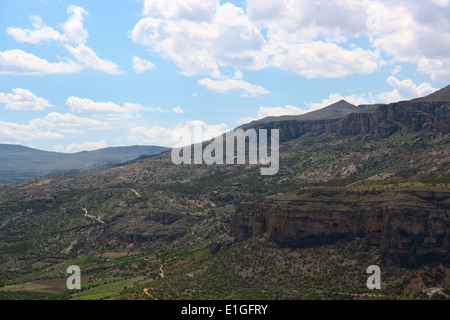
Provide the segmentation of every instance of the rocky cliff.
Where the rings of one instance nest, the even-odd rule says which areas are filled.
[[[446,101],[425,101],[421,102],[407,101],[395,103],[387,105],[381,105],[370,110],[356,113],[352,113],[344,117],[312,120],[299,120],[276,121],[261,124],[257,123],[251,123],[241,127],[245,130],[249,128],[260,129],[280,129],[280,141],[283,142],[297,138],[307,133],[318,135],[325,133],[335,133],[347,135],[370,134],[377,138],[383,138],[391,135],[400,130],[414,131],[423,130],[432,131],[438,133],[446,133],[450,131],[450,102]]]
[[[360,238],[361,250],[366,246],[378,246],[379,258],[385,262],[413,264],[436,257],[449,261],[450,243],[450,192],[420,191],[402,190],[391,191],[328,189],[305,189],[292,194],[269,197],[263,202],[241,204],[237,208],[232,223],[231,234],[238,241],[268,232],[271,240],[281,245],[292,246],[307,246],[325,244],[340,239]]]

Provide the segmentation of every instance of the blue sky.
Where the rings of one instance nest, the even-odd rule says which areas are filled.
[[[52,151],[74,152],[111,146],[146,144],[171,146],[171,133],[177,128],[191,129],[196,124],[221,132],[232,129],[243,123],[267,116],[305,113],[344,99],[354,104],[387,103],[423,96],[450,84],[450,4],[448,0],[413,1],[373,0],[319,1],[287,0],[249,0],[245,1],[191,0],[52,1],[0,0],[0,143],[15,143]]]

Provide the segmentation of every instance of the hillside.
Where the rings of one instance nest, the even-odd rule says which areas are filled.
[[[450,85],[443,88],[433,93],[424,97],[419,98],[411,100],[414,101],[420,102],[427,101],[450,101]]]
[[[259,125],[281,121],[287,121],[294,120],[298,121],[307,120],[313,120],[335,118],[339,118],[347,115],[351,113],[356,113],[376,106],[378,105],[366,105],[356,106],[351,104],[344,100],[341,100],[326,107],[300,115],[291,115],[275,117],[267,117],[263,119],[251,122],[242,126],[243,128],[256,125]]]
[[[0,144],[0,185],[10,184],[22,181],[42,175],[61,171],[80,170],[84,170],[105,164],[114,163],[132,160],[144,155],[154,155],[169,150],[168,148],[153,146],[111,147],[93,151],[85,151],[71,154],[67,153],[49,152],[26,147],[18,145]]]
[[[81,298],[85,297],[131,299],[304,299],[426,298],[422,290],[434,287],[443,288],[450,283],[449,247],[450,119],[450,103],[445,101],[413,101],[377,106],[369,112],[350,113],[336,118],[274,121],[263,125],[252,123],[247,127],[280,129],[280,170],[275,176],[261,176],[259,165],[174,165],[168,153],[76,172],[62,172],[38,177],[15,185],[0,187],[0,285],[6,286],[0,290],[6,298],[37,297]],[[64,278],[64,268],[72,264],[79,265],[86,277],[84,290],[75,293],[67,292],[43,293],[35,286]],[[383,267],[382,291],[368,291],[366,269],[371,263]],[[110,289],[112,281],[118,285]]]

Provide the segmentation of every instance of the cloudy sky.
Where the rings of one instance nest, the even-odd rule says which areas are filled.
[[[336,0],[332,1],[314,0],[123,0],[119,1],[37,0],[0,0],[0,143],[15,143],[47,150],[66,152],[97,149],[108,146],[148,144],[171,146],[171,133],[178,128],[192,128],[195,124],[220,131],[230,130],[245,122],[272,115],[299,114],[320,108],[343,99],[355,104],[386,103],[423,96],[450,84],[450,0]]]

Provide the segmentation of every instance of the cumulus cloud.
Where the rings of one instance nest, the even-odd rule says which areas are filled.
[[[329,97],[324,99],[320,102],[315,103],[313,102],[307,104],[308,108],[307,112],[318,110],[340,101],[340,100],[344,100],[354,105],[359,106],[357,105],[372,104],[377,102],[371,93],[353,94],[344,96],[339,93],[329,94]]]
[[[98,57],[96,53],[92,49],[88,47],[83,44],[81,44],[75,47],[68,45],[64,46],[78,61],[82,62],[85,66],[112,74],[120,74],[119,68],[115,63],[108,60],[103,60]]]
[[[272,45],[270,50],[274,53],[272,62],[273,66],[279,67],[284,70],[295,72],[308,78],[326,77],[327,78],[337,78],[346,76],[352,74],[365,74],[373,72],[377,70],[380,63],[380,55],[378,51],[365,50],[361,48],[345,49],[334,43],[326,43],[322,41],[317,41],[309,43]]]
[[[72,61],[61,61],[53,63],[29,53],[23,51],[18,49],[10,50],[2,52],[0,50],[0,74],[29,75],[55,74],[60,73],[73,73],[78,72],[82,69],[80,65]]]
[[[25,42],[35,44],[45,41],[51,41],[49,40],[66,42],[74,44],[81,44],[85,43],[89,35],[87,30],[84,28],[83,23],[84,15],[89,14],[86,10],[78,6],[73,5],[68,7],[67,13],[71,15],[62,26],[64,33],[61,33],[50,27],[46,26],[43,22],[41,17],[34,15],[30,17],[34,30],[15,27],[7,27],[7,33],[19,42]]]
[[[396,101],[407,100],[425,96],[432,93],[438,89],[432,87],[430,83],[422,83],[417,85],[410,79],[400,80],[393,76],[390,76],[387,80],[390,86],[394,88],[392,91],[378,94],[377,97],[380,101],[387,103],[398,102]]]
[[[132,60],[133,66],[133,70],[138,74],[142,73],[146,71],[154,68],[154,64],[152,62],[148,61],[145,60],[135,56]]]
[[[89,36],[89,32],[85,29],[83,24],[84,16],[89,13],[83,8],[75,5],[70,5],[67,10],[67,13],[72,15],[68,19],[63,25],[64,35],[65,40],[70,43],[79,45],[80,44],[84,44]]]
[[[44,24],[39,16],[32,16],[31,19],[34,30],[13,27],[9,27],[6,32],[18,42],[26,42],[36,44],[45,40],[66,43],[65,47],[71,55],[75,57],[80,63],[86,67],[113,74],[120,74],[119,68],[114,62],[99,58],[93,49],[86,46],[85,44],[89,36],[88,32],[84,27],[83,23],[84,17],[88,13],[84,8],[73,5],[68,7],[67,12],[70,16],[62,26],[63,34]],[[66,72],[77,72],[82,69],[81,65],[71,61],[52,64],[45,60],[19,50],[4,51],[4,54],[8,53],[2,65],[2,58],[0,55],[0,73],[25,74],[42,74]],[[11,71],[4,71],[1,69],[11,69]],[[38,70],[33,72],[34,68]]]
[[[109,120],[121,120],[130,118],[138,115],[139,111],[144,108],[139,104],[131,103],[126,103],[122,106],[112,102],[95,102],[89,99],[75,97],[73,96],[66,99],[66,104],[74,114],[89,114],[94,117],[98,117]]]
[[[127,138],[131,141],[136,142],[139,144],[153,144],[167,146],[171,146],[171,136],[173,131],[172,129],[164,128],[160,126],[154,126],[149,128],[145,127],[135,127],[130,129]]]
[[[44,131],[34,124],[20,124],[0,121],[0,141],[13,141],[14,143],[18,143],[32,141],[37,140],[60,139],[65,137],[59,133],[54,132]]]
[[[105,140],[102,140],[98,142],[85,142],[81,144],[73,143],[68,146],[65,148],[65,152],[72,153],[74,153],[84,151],[91,151],[101,149],[109,147],[108,146]]]
[[[43,24],[41,17],[35,15],[30,17],[30,19],[34,28],[33,30],[14,27],[7,27],[7,33],[14,38],[17,42],[26,42],[34,44],[41,43],[39,42],[52,40],[55,41],[60,41],[64,40],[64,36],[54,29]]]
[[[419,71],[430,75],[433,80],[446,81],[450,78],[450,60],[447,55],[450,50],[450,8],[448,0],[435,0],[423,7],[423,1],[363,0],[312,1],[273,0],[247,0],[245,11],[229,3],[222,4],[217,0],[183,0],[165,1],[146,0],[144,4],[143,14],[147,16],[139,21],[131,34],[133,40],[169,57],[188,75],[205,75],[220,78],[222,67],[237,67],[258,70],[269,67],[275,67],[294,72],[309,78],[321,77],[334,78],[355,74],[367,74],[375,71],[385,64],[387,59],[395,63],[407,62],[417,66]],[[361,39],[369,41],[370,47],[361,44]]]
[[[53,112],[46,115],[45,117],[32,120],[30,123],[35,125],[39,127],[44,127],[52,129],[56,127],[92,127],[97,128],[104,127],[107,125],[99,120],[82,117],[79,117],[70,113],[60,114],[62,113]]]
[[[262,106],[259,108],[258,115],[255,117],[245,117],[238,120],[238,123],[249,123],[249,122],[265,118],[270,116],[279,117],[277,116],[292,115],[298,115],[303,114],[307,112],[307,110],[299,108],[299,107],[288,105],[287,105],[283,107],[266,107]]]
[[[147,16],[138,22],[131,33],[131,37],[135,43],[147,46],[160,53],[171,58],[182,70],[184,75],[207,75],[220,78],[220,66],[236,66],[251,69],[260,69],[266,64],[267,56],[263,51],[264,40],[257,26],[250,22],[243,9],[228,3],[220,5],[218,0],[205,0],[201,1],[185,0],[177,0],[173,1],[145,1],[143,13]]]
[[[305,107],[301,108],[296,106],[288,105],[281,107],[267,107],[261,106],[256,117],[245,117],[238,120],[238,123],[248,123],[252,121],[259,120],[271,116],[277,117],[281,116],[290,115],[299,115],[318,110],[328,106],[337,102],[341,100],[345,100],[350,103],[356,105],[366,104],[370,104],[375,103],[375,99],[371,93],[367,94],[355,94],[344,96],[339,93],[329,94],[329,97],[324,99],[320,102],[315,102],[307,103]]]
[[[159,126],[154,126],[149,128],[145,127],[134,127],[129,130],[128,139],[131,141],[141,144],[154,144],[172,147],[176,145],[179,141],[175,141],[172,135],[176,132],[185,132],[189,133],[191,139],[191,143],[196,143],[209,140],[228,131],[228,126],[223,123],[216,125],[209,125],[202,121],[198,120],[194,120],[192,121],[188,121],[183,124],[179,124],[172,128],[166,128]]]
[[[5,104],[5,109],[18,110],[43,110],[48,107],[52,107],[52,105],[46,100],[44,98],[38,97],[30,91],[26,89],[16,88],[12,89],[12,93],[0,93],[0,103]]]
[[[423,73],[430,75],[433,80],[438,81],[449,81],[450,77],[450,59],[430,59],[421,57],[418,61],[418,70]]]
[[[184,19],[198,21],[210,21],[214,15],[215,12],[220,6],[219,0],[189,0],[177,1],[155,0],[146,0],[144,3],[144,7],[142,13],[145,15],[151,15],[155,17],[167,19]]]
[[[251,84],[242,80],[238,79],[233,79],[215,80],[208,78],[204,78],[200,80],[199,79],[198,83],[210,89],[220,93],[225,93],[231,90],[237,90],[242,91],[244,96],[255,96],[265,94],[269,94],[270,92],[261,86]]]
[[[178,106],[172,109],[172,110],[174,113],[183,114],[184,112],[182,108]]]

